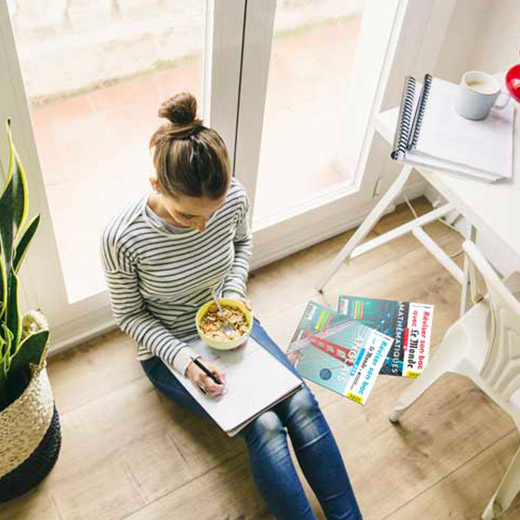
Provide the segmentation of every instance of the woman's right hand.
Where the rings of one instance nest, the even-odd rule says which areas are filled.
[[[223,384],[217,384],[207,375],[192,361],[188,366],[186,372],[186,376],[191,380],[193,384],[203,392],[202,388],[206,390],[206,395],[213,397],[217,397],[223,394],[225,389],[226,378],[225,373],[218,369],[208,361],[199,356],[199,361],[213,373]]]

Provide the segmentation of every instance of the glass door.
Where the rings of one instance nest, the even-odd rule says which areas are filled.
[[[325,3],[321,0],[306,2],[279,1],[276,6],[264,112],[256,191],[256,201],[253,219],[254,225],[307,202],[324,192],[336,189],[352,180],[353,165],[342,165],[338,155],[338,146],[342,139],[347,121],[342,121],[342,112],[351,79],[353,63],[357,48],[365,1],[361,0]]]
[[[103,275],[99,268],[98,247],[101,228],[115,211],[147,189],[151,167],[147,144],[152,133],[161,123],[156,114],[161,100],[186,89],[201,99],[205,24],[205,0],[180,1],[96,2],[41,0],[39,8],[34,9],[34,2],[13,0],[11,16],[45,189],[69,302],[79,301],[105,289]]]
[[[102,2],[47,0],[0,2],[0,61],[4,64],[1,84],[0,117],[12,116],[14,137],[29,179],[31,210],[43,214],[35,246],[39,254],[33,253],[24,267],[27,306],[40,306],[48,316],[56,333],[54,344],[70,341],[72,327],[78,336],[87,331],[95,332],[111,322],[105,284],[99,254],[100,233],[110,216],[150,188],[149,177],[153,169],[147,145],[152,134],[162,122],[157,115],[160,102],[177,93],[187,90],[196,96],[205,121],[221,131],[232,148],[234,140],[245,0],[226,0],[215,2],[208,0],[109,0]]]
[[[366,159],[362,153],[370,144],[370,118],[377,109],[385,78],[381,71],[392,61],[388,48],[398,29],[400,0],[350,0],[346,1],[324,0],[249,0],[247,8],[235,171],[246,186],[253,201],[252,223],[255,236],[254,266],[262,265],[343,231],[357,224],[373,202],[377,177],[364,175]]]

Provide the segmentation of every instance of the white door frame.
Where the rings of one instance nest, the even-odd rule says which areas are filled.
[[[28,219],[40,212],[41,216],[40,225],[20,271],[20,280],[25,300],[21,304],[30,307],[42,307],[52,324],[56,323],[66,297],[64,279],[61,273],[56,243],[51,224],[51,218],[45,194],[45,190],[31,122],[29,108],[25,92],[7,5],[5,1],[0,1],[0,71],[0,122],[2,127],[0,141],[0,160],[3,164],[4,180],[8,165],[4,162],[8,159],[6,137],[4,131],[4,122],[7,117],[11,117],[13,138],[28,179],[30,203]]]

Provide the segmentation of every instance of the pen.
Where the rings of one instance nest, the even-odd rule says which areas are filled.
[[[200,362],[197,358],[191,357],[192,361],[207,375],[216,383],[218,384],[222,384],[222,381],[214,374],[204,365]]]

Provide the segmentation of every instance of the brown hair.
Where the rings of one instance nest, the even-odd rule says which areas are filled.
[[[157,175],[160,191],[171,196],[183,195],[191,197],[205,196],[217,200],[226,193],[230,178],[230,167],[228,154],[223,140],[216,131],[204,126],[202,121],[196,117],[197,105],[195,97],[191,93],[183,92],[164,101],[159,108],[158,116],[170,120],[155,131],[150,140],[150,148],[155,147],[153,160]]]

